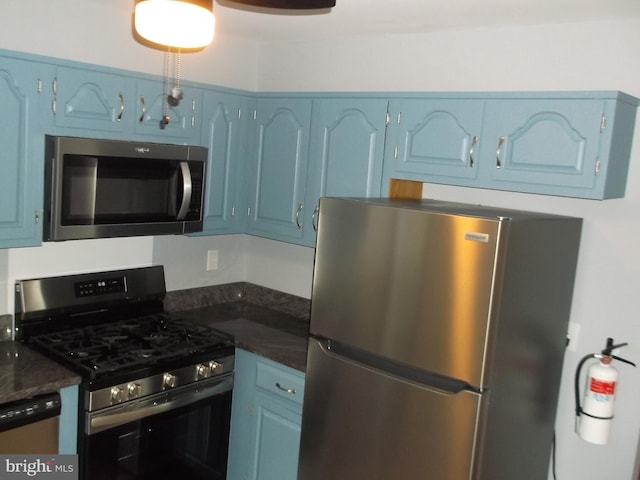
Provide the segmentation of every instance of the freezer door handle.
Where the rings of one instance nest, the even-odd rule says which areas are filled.
[[[480,388],[463,381],[435,373],[417,369],[394,361],[389,359],[368,353],[331,340],[324,339],[319,341],[323,349],[334,354],[345,358],[381,372],[387,373],[411,382],[421,384],[444,393],[455,394],[464,391],[469,391],[475,393],[483,393],[486,389]]]

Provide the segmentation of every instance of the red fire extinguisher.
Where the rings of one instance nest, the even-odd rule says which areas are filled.
[[[596,444],[606,444],[608,440],[612,423],[618,372],[612,365],[612,360],[617,360],[635,367],[636,365],[632,362],[612,354],[613,350],[629,344],[625,343],[614,345],[612,338],[608,338],[606,348],[602,350],[600,354],[593,353],[587,355],[581,359],[576,370],[575,381],[576,416],[576,430],[579,436],[586,441]],[[587,377],[582,406],[579,400],[579,382],[580,372],[584,364],[591,358],[599,359],[599,362],[591,364],[587,371]]]

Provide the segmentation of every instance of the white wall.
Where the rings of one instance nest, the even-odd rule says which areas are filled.
[[[153,263],[164,265],[167,289],[169,291],[182,289],[244,281],[246,266],[246,249],[247,241],[245,235],[220,235],[211,237],[207,236],[201,237],[159,236],[154,239]],[[210,249],[218,252],[218,270],[207,271],[207,253]]]
[[[261,45],[259,90],[416,91],[621,90],[640,97],[640,17],[626,20],[576,24],[484,29],[480,28],[427,34],[317,43],[286,43]],[[576,351],[566,353],[557,421],[557,478],[564,480],[602,479],[635,480],[640,423],[640,370],[619,363],[620,379],[612,436],[607,446],[595,446],[580,440],[574,432],[573,377],[576,365],[582,356],[602,349],[607,337],[631,343],[620,355],[640,363],[640,258],[637,245],[640,232],[640,126],[634,142],[626,198],[603,202],[521,194],[425,184],[422,196],[434,198],[566,214],[585,218],[571,320],[581,326]]]

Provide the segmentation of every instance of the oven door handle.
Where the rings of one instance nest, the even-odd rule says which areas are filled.
[[[87,418],[86,427],[86,433],[90,435],[151,416],[166,412],[231,390],[233,386],[233,376],[227,375],[223,378],[217,377],[204,382],[199,382],[183,389],[171,390],[116,407],[110,407],[104,411],[95,413],[90,413]]]

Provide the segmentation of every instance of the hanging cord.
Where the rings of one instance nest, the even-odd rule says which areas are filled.
[[[172,87],[171,91],[167,97],[167,102],[171,107],[175,107],[179,105],[180,101],[184,98],[184,94],[180,86],[181,66],[181,51],[179,48],[175,55],[173,69],[174,86]]]
[[[162,112],[162,117],[160,121],[160,128],[164,129],[169,122],[170,118],[168,114],[167,106],[169,75],[169,59],[171,52],[170,46],[164,54],[163,77]]]

